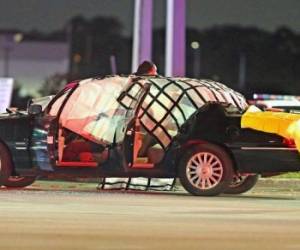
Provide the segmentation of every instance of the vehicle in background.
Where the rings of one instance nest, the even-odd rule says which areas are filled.
[[[300,113],[300,97],[296,96],[280,95],[258,94],[254,94],[253,96],[253,100],[247,101],[251,104],[254,105],[263,110],[275,110],[294,113]]]

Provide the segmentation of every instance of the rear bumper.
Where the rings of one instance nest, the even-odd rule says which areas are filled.
[[[296,149],[292,148],[266,147],[242,147],[238,149],[232,149],[233,154],[235,159],[237,168],[240,172],[245,173],[262,173],[266,172],[270,173],[279,172],[283,172],[300,171],[300,157],[299,153]]]

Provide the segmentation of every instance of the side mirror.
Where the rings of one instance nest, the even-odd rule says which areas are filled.
[[[32,104],[34,105],[30,105],[28,109],[28,114],[32,115],[36,115],[42,113],[42,106],[38,104]]]
[[[33,102],[32,98],[31,100],[30,98],[27,102],[27,110],[29,110],[29,108]]]

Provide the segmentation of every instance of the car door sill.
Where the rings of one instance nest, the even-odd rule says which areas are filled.
[[[56,164],[56,166],[63,167],[96,167],[98,166],[97,162],[79,162],[63,161],[57,161]]]

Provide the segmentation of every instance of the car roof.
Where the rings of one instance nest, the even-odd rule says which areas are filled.
[[[127,80],[125,81],[134,83],[139,82],[143,85],[147,83],[151,86],[154,86],[157,90],[166,94],[169,92],[174,93],[175,89],[183,92],[193,98],[193,97],[188,94],[189,93],[195,92],[194,99],[197,96],[203,103],[212,102],[227,103],[231,104],[241,110],[245,110],[248,106],[247,102],[242,94],[234,90],[219,82],[207,79],[199,79],[183,77],[166,77],[159,75],[152,76],[142,75],[118,75],[114,76],[108,75],[110,76],[106,76],[98,78],[93,79],[102,81],[101,80],[110,78],[114,83],[118,81],[122,83],[123,82],[118,79],[123,78]],[[82,84],[89,82],[85,80],[79,83]]]

